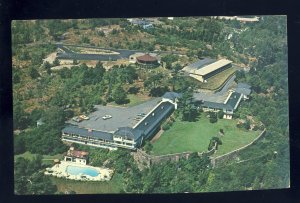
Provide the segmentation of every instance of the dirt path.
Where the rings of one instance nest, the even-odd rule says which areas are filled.
[[[161,129],[152,139],[152,140],[150,141],[153,145],[154,141],[155,143],[157,139],[158,140],[164,131],[164,130]]]

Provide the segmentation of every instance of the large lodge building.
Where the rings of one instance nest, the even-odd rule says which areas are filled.
[[[92,116],[90,121],[83,121],[86,123],[84,125],[74,124],[70,124],[62,130],[62,140],[68,142],[82,144],[92,146],[105,148],[112,149],[116,149],[120,147],[128,149],[135,149],[140,147],[145,139],[147,139],[157,133],[160,128],[161,123],[172,114],[177,107],[175,100],[170,99],[166,98],[162,98],[157,105],[146,114],[142,114],[143,116],[138,122],[133,125],[127,124],[128,126],[124,123],[119,126],[115,124],[115,130],[107,130],[108,128],[105,129],[105,125],[98,129],[96,124],[94,129],[87,127],[94,125],[90,122],[107,123],[107,125],[112,124],[113,120],[108,119],[108,120],[98,119],[98,117]],[[116,114],[112,116],[115,120],[122,116]],[[128,109],[127,112],[129,115],[131,110],[133,109]],[[128,117],[129,120],[133,118]]]

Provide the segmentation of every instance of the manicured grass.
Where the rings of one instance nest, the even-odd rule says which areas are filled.
[[[213,124],[206,118],[204,112],[198,122],[183,122],[178,119],[169,130],[165,131],[157,141],[153,144],[153,148],[152,153],[155,155],[160,155],[173,153],[186,152],[186,151],[199,152],[207,151],[210,140],[213,136],[218,136],[220,137],[223,143],[219,148],[215,155],[220,155],[232,151],[249,143],[255,139],[259,135],[260,131],[247,131],[243,129],[238,129],[236,126],[236,120],[231,120],[219,119],[218,122]],[[224,136],[219,136],[219,132],[220,128],[224,130],[225,134]]]
[[[63,157],[63,155],[62,154],[58,154],[56,155],[52,155],[54,156],[48,155],[43,155],[43,163],[45,163],[49,164],[53,163],[53,159],[60,159],[60,161]],[[22,154],[16,155],[14,157],[15,161],[18,157],[22,157],[29,160],[33,160],[33,159],[36,155],[37,154],[33,154],[28,151]]]
[[[197,81],[198,85],[199,83],[199,88],[203,89],[214,90],[218,89],[237,69],[236,67],[232,67],[222,71],[222,72],[215,75],[208,79],[206,83],[204,83],[200,82],[195,79],[190,77],[191,80]]]
[[[109,103],[109,105],[117,106],[128,107],[134,106],[145,102],[146,101],[150,99],[150,97],[141,95],[129,94],[128,93],[127,98],[131,101],[127,104],[121,105],[119,105],[114,102]]]
[[[114,174],[114,175],[110,181],[106,182],[85,182],[72,180],[62,179],[63,178],[50,177],[53,182],[57,187],[59,192],[71,191],[75,191],[78,194],[91,194],[116,193],[120,193],[122,189],[122,175],[118,174]]]

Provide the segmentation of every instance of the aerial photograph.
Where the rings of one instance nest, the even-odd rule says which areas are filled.
[[[14,180],[14,195],[122,194],[195,193],[222,192],[290,188],[289,106],[288,97],[288,71],[287,16],[281,15],[248,16],[209,16],[112,18],[13,20],[11,24],[13,100]]]

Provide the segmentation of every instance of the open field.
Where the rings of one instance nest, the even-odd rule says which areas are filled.
[[[204,83],[200,82],[193,78],[189,77],[192,80],[197,81],[198,85],[199,83],[199,88],[203,89],[214,90],[215,90],[222,86],[226,81],[237,69],[236,67],[232,67],[222,71],[222,72],[215,75],[208,79],[206,83]]]
[[[148,100],[152,98],[146,95],[142,95],[128,94],[127,97],[130,101],[128,104],[120,105],[119,105],[114,102],[109,103],[108,105],[116,106],[129,107],[130,107],[143,103]]]
[[[177,120],[169,130],[165,131],[157,141],[153,144],[153,148],[152,153],[155,155],[159,155],[184,152],[188,151],[199,152],[207,151],[210,140],[213,136],[219,136],[219,130],[223,128],[225,135],[220,137],[223,143],[219,148],[215,155],[221,155],[234,150],[247,144],[254,140],[258,136],[260,132],[258,131],[247,131],[243,129],[238,129],[236,126],[236,120],[231,120],[219,119],[218,122],[213,124],[202,114],[200,119],[196,122],[185,122]]]
[[[63,155],[62,154],[58,154],[56,155],[52,155],[54,156],[48,155],[43,155],[43,163],[48,164],[49,164],[53,163],[53,159],[62,159],[63,157]],[[16,155],[14,157],[15,161],[18,157],[22,157],[28,160],[33,160],[33,158],[38,154],[33,154],[28,151],[22,154]]]
[[[114,174],[111,180],[107,182],[86,182],[71,180],[62,179],[54,177],[50,177],[53,182],[57,187],[59,192],[71,191],[75,191],[78,194],[91,194],[116,193],[120,193],[122,189],[122,176],[119,174]]]

